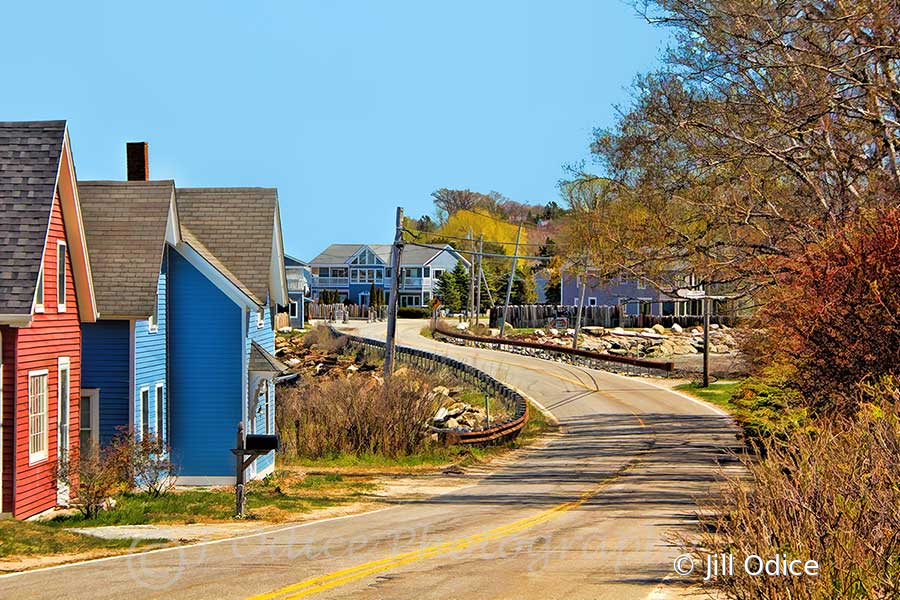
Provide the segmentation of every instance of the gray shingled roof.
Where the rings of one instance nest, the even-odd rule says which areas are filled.
[[[277,201],[277,190],[273,188],[176,188],[176,195],[183,239],[238,287],[255,303],[263,306],[269,294],[270,272]]]
[[[251,342],[248,370],[251,371],[280,373],[285,371],[289,368],[255,341]]]
[[[158,279],[164,247],[170,205],[175,183],[170,181],[82,181],[78,183],[82,214],[91,261],[95,294],[100,318],[112,316],[148,317],[154,312]]]
[[[15,315],[30,315],[50,218],[66,127],[66,121],[0,122],[0,314]]]
[[[341,264],[345,262],[366,244],[332,244],[310,262],[310,266]],[[441,251],[431,248],[425,248],[407,244],[404,248],[401,260],[401,266],[414,266],[423,265],[436,256]],[[386,265],[390,265],[392,244],[367,244],[370,249],[384,261]],[[448,245],[447,249],[453,251],[452,247]]]

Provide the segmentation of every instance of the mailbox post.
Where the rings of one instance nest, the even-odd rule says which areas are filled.
[[[242,519],[245,514],[244,474],[246,469],[255,459],[272,451],[280,450],[280,443],[277,435],[269,435],[255,434],[245,435],[243,422],[239,422],[237,429],[236,447],[230,451],[236,456],[235,516]]]

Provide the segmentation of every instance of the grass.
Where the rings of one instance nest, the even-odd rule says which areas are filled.
[[[674,388],[733,412],[736,408],[732,400],[733,395],[742,386],[742,381],[729,381],[712,383],[706,388],[700,387],[694,382],[679,385]]]
[[[234,493],[231,488],[211,488],[213,489],[177,491],[155,498],[145,493],[128,493],[117,496],[115,509],[101,512],[95,519],[86,519],[80,515],[59,516],[48,522],[51,527],[84,527],[114,525],[134,525],[158,523],[177,524],[228,522],[233,519]],[[375,486],[363,477],[343,477],[339,475],[309,475],[288,470],[280,470],[263,480],[248,484],[247,507],[250,517],[274,522],[290,520],[295,515],[305,513],[317,508],[347,504],[358,499]]]
[[[136,547],[152,546],[164,543],[168,540],[143,540],[136,542],[129,539],[121,540],[108,540],[62,529],[46,522],[34,522],[10,520],[0,521],[0,557],[23,557],[41,555],[70,554],[93,552],[107,550],[121,550]]]

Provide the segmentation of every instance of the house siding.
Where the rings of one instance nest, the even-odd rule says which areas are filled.
[[[168,267],[168,327],[174,334],[169,353],[169,369],[170,445],[174,461],[180,466],[180,474],[184,476],[217,477],[234,475],[234,458],[230,451],[234,444],[237,424],[242,420],[241,408],[245,396],[243,389],[242,322],[244,311],[177,252],[171,252]]]
[[[167,373],[167,281],[169,253],[168,248],[164,254],[157,285],[157,303],[158,325],[156,332],[150,332],[148,319],[135,321],[135,377],[132,397],[134,402],[133,410],[135,432],[140,435],[142,431],[142,425],[145,419],[149,419],[149,433],[154,436],[161,435],[157,430],[157,417],[159,409],[163,411],[163,428],[162,437],[163,441],[168,439],[166,428],[168,384]],[[150,389],[149,415],[142,415],[141,388]],[[155,388],[162,384],[162,394],[160,406],[156,405]]]
[[[659,291],[648,285],[644,288],[639,288],[635,280],[630,278],[625,281],[615,279],[600,285],[588,286],[584,292],[585,305],[590,305],[590,298],[595,298],[598,306],[615,306],[627,300],[636,301],[626,305],[626,314],[640,314],[636,299],[649,300],[655,303],[649,307],[653,314],[661,314],[662,308],[660,302],[666,299]],[[561,277],[561,303],[565,305],[577,305],[581,295],[581,289],[575,276],[570,275]]]
[[[55,474],[57,462],[58,392],[58,357],[68,357],[70,362],[69,446],[72,459],[78,459],[79,408],[81,371],[81,329],[71,265],[70,252],[66,252],[66,312],[57,312],[57,241],[67,242],[58,193],[54,199],[43,258],[45,301],[45,312],[35,314],[31,326],[19,329],[16,338],[16,395],[14,425],[15,429],[15,474],[13,515],[18,518],[26,518],[54,507],[57,502],[57,483]],[[29,466],[28,372],[47,368],[48,378],[47,458]]]
[[[0,505],[0,513],[11,513],[13,509],[13,467],[15,457],[14,446],[14,430],[12,425],[14,421],[16,391],[15,384],[16,378],[15,357],[17,329],[6,326],[0,326],[0,336],[2,336],[2,347],[0,347],[0,361],[3,365],[0,387],[2,398],[2,411],[0,415],[2,422],[0,429],[0,444],[2,444],[2,471],[2,505]]]
[[[253,340],[273,355],[275,351],[275,337],[271,319],[271,310],[268,303],[264,310],[264,323],[262,328],[257,327],[257,318],[256,314],[250,314],[250,320],[248,324],[248,335],[245,341],[245,352],[248,359]],[[269,390],[268,396],[269,408],[267,412],[264,400],[266,394],[262,394],[255,415],[248,415],[248,420],[253,419],[253,428],[246,431],[263,434],[274,432],[275,389],[271,382],[267,383]],[[274,451],[260,457],[255,461],[256,471],[260,472],[274,464]],[[269,423],[266,422],[266,414],[269,414]],[[247,393],[251,393],[256,390],[251,390]]]
[[[129,406],[130,398],[129,389],[131,381],[130,364],[130,348],[131,340],[129,320],[101,320],[94,323],[86,323],[82,327],[83,363],[82,387],[88,389],[99,389],[99,438],[101,444],[108,444],[120,430],[129,428]]]

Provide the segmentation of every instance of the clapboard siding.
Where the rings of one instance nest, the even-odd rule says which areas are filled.
[[[13,504],[13,488],[14,440],[12,424],[14,420],[15,410],[15,383],[16,377],[15,356],[17,329],[6,326],[0,326],[0,336],[2,336],[2,347],[0,347],[0,361],[3,365],[2,378],[0,385],[2,392],[2,412],[0,416],[2,423],[0,442],[2,446],[2,504],[0,512],[11,513]]]
[[[157,298],[158,326],[156,332],[149,332],[149,320],[140,320],[135,323],[135,387],[133,396],[135,405],[133,409],[135,431],[139,432],[144,419],[149,417],[149,430],[152,436],[160,435],[157,431],[157,412],[162,407],[165,427],[166,407],[166,397],[168,393],[167,374],[167,294],[168,248],[164,254],[157,285]],[[146,386],[150,391],[149,415],[141,415],[142,408],[140,390]],[[163,385],[162,391],[161,406],[157,407],[155,403],[155,389],[158,383]],[[163,431],[162,438],[167,439],[165,431]]]
[[[100,389],[99,422],[100,444],[108,444],[120,430],[129,428],[130,344],[130,322],[126,320],[102,320],[82,325],[83,362],[82,387]]]
[[[70,258],[67,251],[66,272],[66,311],[61,313],[57,308],[57,241],[67,241],[58,195],[54,199],[47,241],[44,251],[43,268],[46,312],[35,314],[31,326],[19,329],[16,342],[15,473],[13,514],[18,518],[25,518],[56,506],[57,485],[56,479],[58,408],[57,366],[59,357],[68,357],[70,362],[70,435],[69,445],[73,458],[77,458],[78,448],[80,384],[81,372],[81,332]],[[28,372],[42,369],[48,369],[48,458],[33,465],[29,465],[28,444]]]
[[[248,336],[245,342],[245,349],[248,359],[252,341],[254,341],[271,353],[275,353],[275,339],[273,325],[271,317],[271,307],[268,303],[263,309],[264,319],[263,326],[259,328],[257,315],[251,313],[248,325]],[[274,433],[274,386],[269,384],[269,422],[267,426],[266,419],[265,394],[261,394],[257,407],[257,411],[253,423],[255,433]],[[257,473],[261,471],[274,463],[274,451],[255,460]]]
[[[242,323],[244,311],[177,252],[172,252],[168,264],[169,327],[173,337],[169,352],[170,406],[170,444],[174,460],[180,464],[180,474],[186,476],[234,476],[234,460],[230,450],[234,445],[236,426],[241,421],[243,396]]]

